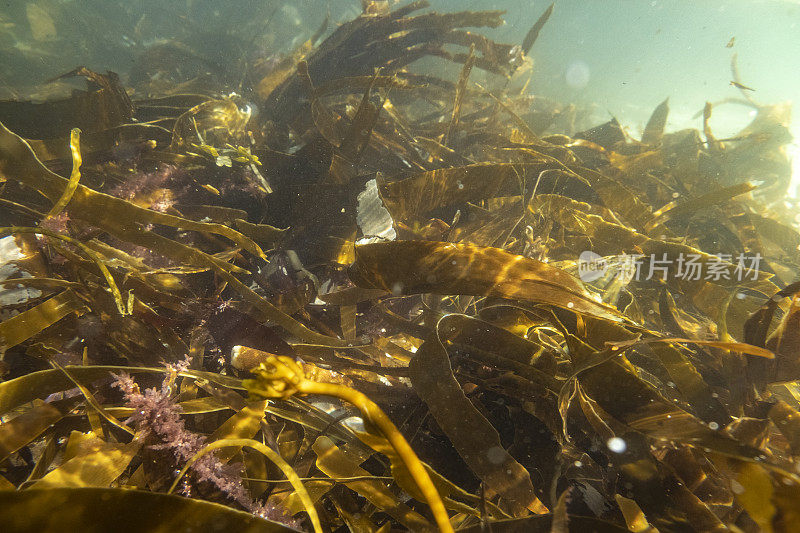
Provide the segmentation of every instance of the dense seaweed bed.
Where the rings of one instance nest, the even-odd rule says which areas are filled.
[[[52,82],[86,79],[86,87],[61,100],[0,102],[0,511],[2,531],[190,531],[405,531],[796,531],[800,526],[800,299],[800,237],[782,201],[791,170],[782,147],[789,141],[787,108],[748,101],[757,112],[751,125],[731,139],[715,139],[708,122],[714,106],[706,104],[703,129],[665,133],[668,102],[656,109],[638,140],[614,120],[577,132],[575,108],[532,97],[509,82],[530,71],[529,53],[553,8],[546,10],[520,46],[499,44],[465,28],[499,26],[501,12],[434,13],[419,0],[390,13],[381,2],[366,2],[364,15],[329,32],[324,28],[288,57],[254,58],[233,94],[229,70],[184,74],[185,79],[147,70],[168,54],[186,54],[187,46],[159,47],[142,59],[127,88],[116,75],[78,68]],[[437,78],[414,66],[421,59],[456,65],[457,79]]]

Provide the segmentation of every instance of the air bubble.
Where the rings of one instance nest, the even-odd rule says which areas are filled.
[[[627,448],[626,442],[622,438],[616,437],[608,439],[607,444],[608,449],[613,452],[620,454],[625,452]]]

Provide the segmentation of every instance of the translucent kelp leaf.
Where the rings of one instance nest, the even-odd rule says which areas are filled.
[[[371,87],[375,89],[408,90],[415,90],[427,87],[427,84],[415,84],[408,80],[397,76],[378,76],[360,76],[345,78],[340,78],[321,86],[315,88],[313,96],[318,98],[338,93],[348,93],[365,90]]]
[[[756,457],[761,451],[737,441],[725,434],[714,430],[662,394],[653,386],[640,378],[635,368],[619,353],[625,349],[612,346],[610,350],[599,353],[597,360],[588,364],[588,368],[579,371],[576,375],[582,390],[610,416],[652,439],[680,442],[704,447],[724,453],[744,457]]]
[[[603,205],[613,210],[618,219],[637,228],[644,228],[653,217],[653,208],[633,190],[619,181],[602,173],[585,168],[573,168],[573,170],[590,183],[598,196],[602,199]]]
[[[552,361],[552,353],[547,353],[544,346],[535,342],[531,336],[523,338],[482,320],[454,313],[446,316],[439,323],[440,340],[457,346],[472,358],[498,369],[507,369],[533,383],[554,392],[558,392],[563,384],[556,376]]]
[[[365,189],[358,195],[357,222],[362,233],[363,239],[394,240],[397,236],[393,224],[393,220],[389,212],[383,205],[378,192],[377,181],[374,179],[367,182]],[[359,244],[364,243],[359,240]]]
[[[73,430],[69,440],[63,463],[48,473],[32,486],[36,489],[63,487],[109,487],[127,468],[141,446],[141,440],[135,440],[128,444],[107,442],[91,434],[87,435]]]
[[[357,109],[352,117],[351,123],[339,147],[339,154],[351,164],[359,163],[369,142],[383,105],[385,97],[379,94],[373,94],[374,82],[378,74],[376,73],[373,83],[368,86]],[[339,177],[338,183],[346,183],[350,180]]]
[[[671,202],[654,213],[654,219],[646,226],[645,231],[649,232],[659,224],[662,224],[670,220],[693,214],[703,209],[723,203],[737,196],[748,193],[756,188],[756,184],[750,182],[747,182],[729,187],[722,188],[705,193],[697,197],[680,202]]]
[[[293,50],[292,53],[280,59],[276,65],[271,66],[270,72],[259,81],[257,85],[257,89],[259,96],[263,99],[268,98],[273,92],[278,87],[294,74],[297,64],[307,56],[313,49],[313,44],[310,40],[305,42]],[[258,69],[259,65],[254,65]]]
[[[800,526],[800,514],[796,504],[800,495],[800,477],[793,473],[767,463],[761,464],[755,460],[746,460],[739,458],[713,454],[711,458],[716,466],[728,479],[731,492],[763,532],[792,532]]]
[[[369,432],[357,431],[358,438],[364,443],[368,444],[372,449],[384,455],[391,461],[391,474],[398,486],[419,501],[424,501],[424,496],[416,484],[410,471],[400,457],[396,450],[386,438],[376,432]],[[473,504],[481,503],[479,499],[454,484],[431,468],[428,464],[422,463],[441,498],[446,509],[477,516],[479,512],[475,509],[457,500],[466,500]],[[510,516],[495,505],[487,502],[486,509],[493,516],[506,518]],[[544,512],[546,510],[538,501],[535,510]]]
[[[620,474],[621,487],[626,488],[621,492],[627,497],[633,499],[645,514],[652,525],[660,530],[671,531],[691,530],[708,532],[725,530],[723,523],[669,468],[656,460],[651,453],[648,441],[641,435],[629,432],[608,440],[606,444],[609,451],[609,459]],[[664,493],[671,495],[669,499],[662,497]]]
[[[800,291],[800,281],[788,285],[783,290],[778,291],[765,302],[763,306],[751,315],[745,323],[744,332],[744,341],[756,346],[765,346],[771,322],[778,307],[779,302],[786,298],[792,297]]]
[[[731,417],[722,404],[686,355],[676,347],[668,344],[656,343],[649,347],[659,357],[677,388],[684,396],[688,403],[703,420],[717,423],[719,427],[723,427],[731,421]]]
[[[37,531],[43,533],[53,533],[67,530],[94,533],[113,531],[145,531],[157,533],[192,530],[200,531],[210,526],[232,533],[273,533],[296,531],[284,525],[255,517],[251,514],[218,504],[166,494],[122,489],[78,488],[58,488],[54,489],[35,489],[18,492],[12,491],[0,491],[0,522],[11,531]],[[95,512],[102,508],[104,512]]]
[[[207,397],[197,398],[180,402],[177,402],[184,414],[189,415],[211,413],[226,410],[231,408],[229,405],[212,396],[205,396]],[[112,407],[104,409],[110,414],[118,418],[123,419],[132,415],[134,411],[132,408],[124,407]]]
[[[800,455],[800,412],[783,401],[778,401],[774,406],[770,408],[768,415],[770,419],[786,438],[788,442],[791,453],[796,456]]]
[[[361,17],[341,25],[312,52],[301,55],[307,63],[310,77],[316,85],[323,86],[343,77],[373,76],[376,68],[383,67],[390,73],[424,56],[437,55],[460,63],[464,62],[463,54],[448,54],[441,48],[444,41],[469,47],[472,41],[484,53],[476,65],[498,73],[507,73],[512,67],[509,45],[499,45],[480,36],[456,30],[464,26],[496,27],[502,24],[501,11],[464,12],[439,14],[434,12],[408,17],[410,13],[429,6],[426,0],[412,3],[393,12]],[[299,75],[289,77],[267,95],[265,90],[261,94],[268,97],[263,110],[276,123],[290,124],[307,119],[305,95],[306,82]]]
[[[743,230],[752,228],[762,240],[773,242],[778,245],[786,255],[790,257],[789,261],[800,262],[800,233],[795,229],[772,218],[754,213],[745,213],[731,217],[731,221]],[[754,246],[747,242],[747,248],[756,252],[760,251],[758,246]]]
[[[207,442],[213,442],[217,440],[232,439],[252,439],[258,432],[261,427],[261,422],[264,417],[264,412],[267,402],[263,401],[260,402],[253,402],[245,406],[223,423],[208,437]],[[230,460],[239,453],[240,449],[233,447],[229,447],[221,450],[217,451],[216,455],[221,461],[226,462]]]
[[[775,330],[767,340],[766,347],[775,352],[775,375],[770,376],[770,381],[792,381],[800,377],[800,298],[795,297],[789,310]]]
[[[526,35],[522,44],[522,53],[528,54],[533,46],[538,37],[541,30],[547,22],[552,14],[555,4],[553,3],[546,9]]]
[[[476,60],[475,55],[475,44],[473,43],[470,47],[468,56],[465,61],[457,84],[451,120],[447,130],[443,138],[442,144],[447,146],[449,139],[453,134],[458,124],[459,119],[469,77]]]
[[[636,533],[657,533],[658,531],[649,524],[644,514],[635,502],[616,493],[615,499],[621,510],[630,531]]]
[[[196,145],[219,149],[224,147],[228,144],[239,144],[250,116],[250,112],[246,108],[242,110],[232,98],[222,100],[210,100],[192,108],[177,119],[173,129],[173,135],[170,150],[178,152],[186,151]]]

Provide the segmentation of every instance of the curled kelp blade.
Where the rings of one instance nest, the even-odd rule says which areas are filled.
[[[606,319],[618,321],[622,319],[614,309],[599,303],[584,290],[581,282],[564,271],[542,262],[509,253],[501,249],[469,245],[426,241],[397,241],[356,246],[356,260],[350,271],[351,278],[357,285],[367,288],[381,288],[397,295],[422,293],[457,294],[480,296],[496,296],[511,299],[516,299],[562,307]]]
[[[252,533],[271,533],[296,531],[286,526],[255,517],[251,514],[235,510],[218,504],[171,495],[123,489],[73,488],[57,488],[53,489],[33,489],[19,492],[6,490],[0,491],[0,520],[8,531],[23,532],[27,531],[50,532],[65,531],[105,532],[109,531],[136,532],[146,531],[159,532],[217,529],[231,532]]]

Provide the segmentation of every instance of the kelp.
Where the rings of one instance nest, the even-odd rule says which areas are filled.
[[[29,339],[60,320],[70,314],[84,309],[84,304],[74,291],[68,289],[38,305],[0,323],[0,349],[4,352],[8,349]]]
[[[86,487],[108,487],[124,472],[139,450],[141,442],[135,440],[127,444],[107,442],[96,436],[75,431],[70,436],[61,466],[49,472],[30,486],[37,489],[65,487],[81,488]]]
[[[315,443],[313,448],[318,457],[316,463],[318,467],[323,472],[334,480],[340,480],[344,478],[365,477],[361,480],[346,482],[346,486],[365,497],[368,501],[393,517],[406,527],[413,530],[427,530],[431,528],[431,524],[423,517],[398,500],[379,480],[370,480],[369,472],[359,467],[358,457],[349,457],[345,454],[327,437],[320,437]]]
[[[223,65],[184,34],[143,48],[129,79],[79,68],[69,74],[87,79],[87,90],[47,102],[0,101],[0,462],[0,530],[157,530],[218,527],[233,531],[338,530],[373,531],[796,531],[797,459],[800,453],[800,306],[797,298],[800,234],[781,196],[789,177],[787,108],[756,103],[753,122],[729,140],[714,137],[707,103],[701,130],[669,131],[667,99],[655,108],[638,142],[614,119],[598,126],[566,124],[575,108],[512,89],[540,39],[549,39],[553,4],[543,11],[520,45],[499,43],[473,30],[501,25],[500,11],[437,13],[418,0],[391,11],[384,2],[363,2],[364,14],[329,31],[326,24],[287,54],[268,56],[237,29],[211,42],[244,52],[242,60]],[[47,14],[35,12],[38,36],[52,36]],[[241,24],[260,35],[263,13]],[[426,65],[449,65],[435,74]]]
[[[274,533],[294,530],[278,523],[266,521],[218,504],[143,491],[125,489],[91,488],[56,488],[24,491],[1,491],[0,496],[3,511],[1,519],[12,530],[60,531],[65,528],[97,533],[111,529],[122,531],[172,531],[183,528],[204,527],[211,522],[228,531],[247,533]],[[99,514],[95,511],[101,506],[109,512]],[[39,512],[47,507],[48,513]]]
[[[452,376],[452,372],[441,338],[438,334],[426,340],[418,350],[410,365],[412,383],[417,393],[428,406],[432,414],[453,443],[466,463],[486,483],[486,487],[511,501],[515,514],[522,514],[526,508],[534,508],[535,503],[541,505],[534,494],[529,473],[503,449],[497,432],[465,396],[461,388]],[[450,325],[456,316],[451,315],[442,319],[436,327],[448,331],[456,328]]]

